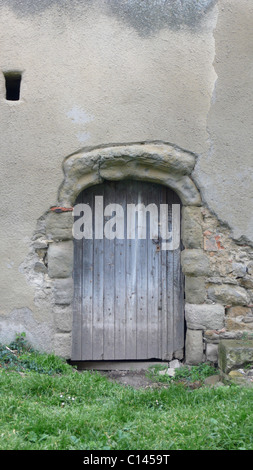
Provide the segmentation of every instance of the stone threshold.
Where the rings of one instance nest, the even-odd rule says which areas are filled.
[[[69,361],[69,364],[77,367],[77,370],[105,370],[103,371],[120,370],[129,371],[146,370],[151,367],[158,366],[168,366],[168,361]]]

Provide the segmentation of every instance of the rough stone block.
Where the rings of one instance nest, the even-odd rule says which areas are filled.
[[[45,239],[41,237],[42,238],[35,239],[37,240],[33,242],[33,248],[36,250],[44,250],[48,248],[48,243],[46,239],[45,241]]]
[[[73,315],[72,311],[72,307],[68,306],[59,306],[57,305],[54,309],[54,322],[55,326],[58,330],[66,332],[70,332],[72,329],[72,319]]]
[[[46,224],[46,234],[48,239],[59,240],[69,240],[73,238],[72,231],[73,221],[74,221],[73,217],[72,212],[65,212],[59,213],[51,212],[47,215]]]
[[[224,340],[220,341],[218,351],[218,364],[221,370],[227,375],[231,370],[237,369],[245,365],[253,363],[253,340],[246,339],[244,340]]]
[[[54,354],[63,358],[68,359],[71,357],[71,333],[56,333],[54,337]]]
[[[200,304],[204,303],[206,296],[205,278],[201,277],[185,276],[185,296],[186,302],[196,304]]]
[[[200,305],[198,304],[190,304],[186,303],[185,308],[185,315],[188,328],[199,330],[219,330],[224,327],[225,311],[224,306],[217,304],[213,305],[205,304]]]
[[[249,275],[253,275],[253,261],[250,261],[247,266],[247,271]]]
[[[198,249],[203,247],[203,236],[201,223],[202,219],[201,209],[198,207],[191,207],[187,206],[182,208],[182,241],[186,249]]]
[[[238,331],[234,331],[230,332],[224,328],[221,330],[208,330],[204,331],[204,340],[209,343],[215,344],[219,344],[220,340],[225,339],[240,339],[242,335],[242,332]]]
[[[186,363],[191,365],[195,365],[200,363],[204,361],[203,344],[203,335],[201,330],[193,330],[187,329],[186,338]]]
[[[226,318],[225,325],[227,330],[230,331],[234,331],[238,330],[241,331],[248,331],[253,330],[253,318],[252,309],[248,307],[240,306],[236,306],[234,307],[228,308]]]
[[[218,362],[218,344],[214,344],[208,343],[206,345],[206,360],[211,362],[216,363]]]
[[[245,288],[248,289],[253,289],[253,278],[250,274],[250,276],[246,276],[240,280],[240,285]]]
[[[252,315],[252,309],[249,307],[239,306],[235,306],[227,309],[227,317],[234,318],[240,317],[245,318],[249,315]]]
[[[172,368],[176,369],[181,367],[183,366],[181,362],[177,359],[175,359],[169,362],[169,367]]]
[[[65,242],[54,243],[50,244],[48,251],[48,273],[51,278],[63,278],[70,277],[72,273],[73,267],[73,241],[63,241]]]
[[[209,260],[206,254],[202,250],[194,249],[186,249],[181,253],[181,257],[182,269],[185,274],[197,276],[204,276],[210,274],[210,265]]]
[[[222,377],[218,374],[216,374],[208,377],[204,380],[204,384],[207,386],[216,387],[225,385],[221,382]]]
[[[57,279],[54,281],[54,285],[53,290],[55,303],[61,305],[70,305],[73,299],[73,279],[71,278],[66,278],[64,279]]]
[[[38,273],[47,273],[47,268],[44,263],[43,263],[39,261],[35,263],[34,267],[34,271]]]
[[[208,288],[208,298],[215,302],[219,302],[225,305],[248,305],[250,301],[249,295],[245,289],[241,287],[234,285],[222,284],[224,285],[213,285]]]
[[[243,278],[247,273],[247,266],[242,263],[232,263],[232,267],[233,273],[237,278]]]

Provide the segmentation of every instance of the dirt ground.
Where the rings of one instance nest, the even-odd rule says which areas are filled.
[[[109,380],[114,381],[123,385],[133,387],[137,389],[144,388],[160,388],[158,389],[170,387],[170,383],[159,382],[157,378],[153,380],[148,377],[146,370],[135,370],[137,371],[129,370],[115,370],[111,371],[99,371],[99,373],[105,375]],[[219,375],[213,375],[207,379],[203,382],[199,380],[191,382],[187,380],[182,379],[177,382],[193,390],[201,387],[205,384],[211,386],[218,386],[223,385],[220,381]]]
[[[101,374],[106,375],[109,380],[115,381],[119,383],[127,386],[131,386],[135,388],[148,388],[152,387],[153,388],[158,387],[161,385],[153,381],[147,377],[147,370],[140,370],[132,371],[126,370],[122,371],[118,370],[112,371],[100,371]]]

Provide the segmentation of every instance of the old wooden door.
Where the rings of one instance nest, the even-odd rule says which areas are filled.
[[[151,234],[151,217],[150,212],[144,213],[145,220],[139,221],[139,226],[144,223],[144,232],[139,233],[138,223],[133,227],[135,221],[128,214],[129,204],[132,208],[141,203],[146,207],[150,204],[159,207],[168,205],[168,230],[172,222],[172,205],[179,207],[180,201],[176,194],[167,188],[157,184],[129,180],[116,182],[109,181],[85,190],[79,195],[76,208],[84,203],[89,212],[80,212],[83,218],[76,216],[75,221],[85,221],[84,226],[79,223],[80,231],[85,230],[85,238],[74,239],[74,293],[73,348],[72,360],[138,360],[153,359],[170,360],[176,352],[184,347],[184,317],[182,293],[183,289],[182,275],[180,265],[180,245],[175,249],[162,249],[161,234]],[[114,239],[112,234],[115,229],[117,234]],[[117,208],[109,205],[117,203]],[[146,222],[146,235],[144,238],[145,226]],[[117,212],[117,219],[113,218]]]

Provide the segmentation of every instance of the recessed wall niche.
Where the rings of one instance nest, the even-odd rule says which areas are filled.
[[[9,72],[4,72],[5,82],[5,88],[6,94],[5,96],[6,100],[11,101],[19,101],[20,99],[20,92],[22,75],[20,72],[14,71],[7,71]]]

